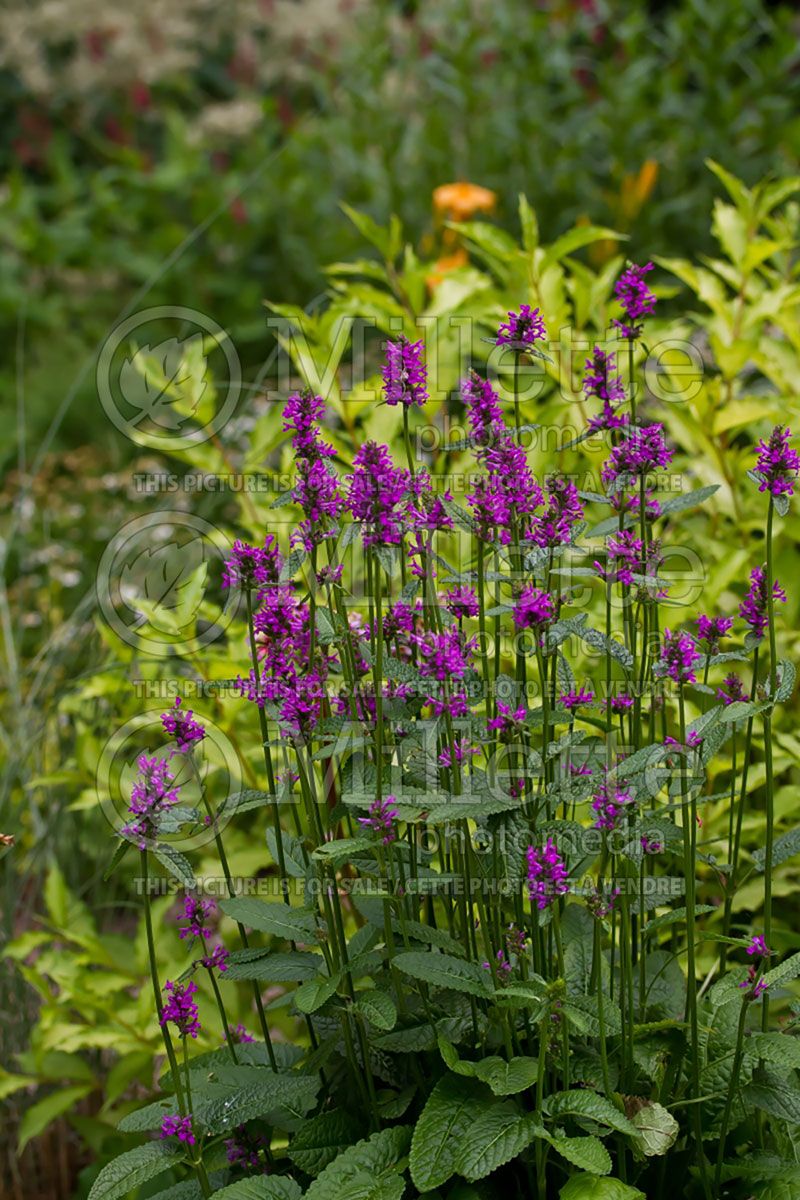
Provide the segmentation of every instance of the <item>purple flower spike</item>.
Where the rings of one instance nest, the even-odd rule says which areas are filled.
[[[611,454],[601,471],[601,477],[607,488],[616,492],[620,486],[646,476],[660,467],[666,467],[671,463],[674,452],[666,443],[662,424],[655,423],[649,426],[633,426],[624,433],[622,441],[612,449]]]
[[[178,1114],[165,1115],[161,1123],[160,1134],[162,1140],[174,1136],[181,1142],[188,1145],[196,1145],[196,1138],[192,1126],[192,1120],[190,1116],[182,1117]]]
[[[228,966],[229,951],[223,945],[216,945],[210,955],[206,955],[200,960],[202,965],[209,970],[218,970],[221,974],[227,970]]]
[[[708,654],[716,654],[719,650],[720,641],[729,634],[733,624],[733,617],[720,617],[712,618],[702,614],[697,617],[698,636],[701,641],[706,643]]]
[[[238,539],[234,542],[233,551],[223,567],[222,583],[224,587],[240,586],[244,588],[250,588],[278,583],[282,562],[277,543],[272,535],[266,535],[263,548],[252,546]]]
[[[628,790],[610,783],[607,778],[596,790],[591,806],[596,815],[595,828],[610,832],[615,830],[624,811],[634,803],[634,797]]]
[[[451,589],[444,597],[444,603],[447,610],[451,615],[459,620],[477,616],[479,611],[479,605],[476,593],[468,587],[462,586]]]
[[[174,778],[166,759],[143,755],[137,761],[138,773],[131,791],[131,799],[128,811],[135,818],[122,828],[121,833],[135,843],[141,851],[158,837],[160,819],[164,812],[178,803],[180,788],[172,785]]]
[[[400,506],[409,486],[409,473],[394,466],[387,446],[368,441],[363,445],[354,458],[354,471],[350,479],[347,503],[354,519],[364,525],[364,545],[399,545],[402,535],[403,513]]]
[[[513,619],[518,628],[539,628],[551,621],[555,615],[555,608],[553,598],[546,590],[539,588],[534,585],[528,585],[521,593],[513,611]]]
[[[575,486],[569,479],[561,476],[551,476],[546,481],[548,496],[548,505],[544,514],[533,519],[529,536],[536,546],[545,548],[571,544],[573,527],[584,517],[584,509]]]
[[[395,799],[394,795],[389,795],[382,799],[374,801],[369,810],[369,815],[358,819],[358,823],[364,828],[380,836],[383,845],[388,845],[395,841],[397,836],[394,823],[397,819],[397,811],[394,807]]]
[[[537,340],[543,340],[546,336],[546,330],[544,320],[538,308],[532,309],[528,304],[522,304],[518,312],[508,311],[508,320],[499,326],[496,338],[496,345],[507,345],[516,350],[524,350],[532,347]]]
[[[193,718],[193,711],[189,709],[182,711],[181,706],[182,702],[180,697],[175,697],[174,707],[161,715],[161,719],[164,730],[173,737],[176,742],[178,750],[182,753],[189,751],[196,742],[202,741],[205,736],[205,729]]]
[[[505,432],[505,424],[498,396],[488,380],[484,380],[473,370],[461,385],[461,397],[468,411],[468,419],[471,438],[482,445],[486,445],[499,435]]]
[[[746,949],[747,956],[770,957],[773,951],[767,946],[763,935],[754,935]]]
[[[595,697],[593,692],[582,689],[575,689],[561,695],[559,704],[573,714],[578,708],[592,703]]]
[[[724,678],[722,686],[717,689],[716,696],[726,706],[746,699],[747,697],[741,678],[736,673],[730,673]]]
[[[766,570],[764,566],[754,568],[751,573],[750,580],[750,587],[739,609],[739,614],[757,637],[761,638],[769,625]],[[785,603],[787,599],[786,594],[776,579],[773,583],[772,595],[773,599]]]
[[[630,263],[615,285],[615,294],[625,314],[625,320],[612,319],[612,325],[619,329],[623,338],[630,340],[639,339],[643,327],[638,323],[643,317],[652,315],[655,310],[656,298],[647,286],[644,278],[647,273],[654,269],[651,262],[642,267]]]
[[[242,1023],[238,1023],[230,1032],[230,1041],[236,1044],[251,1044],[255,1043],[255,1038],[250,1034]],[[222,1045],[228,1040],[226,1035]]]
[[[212,915],[215,909],[215,902],[209,898],[200,899],[188,893],[184,899],[184,909],[179,920],[187,923],[185,927],[179,930],[181,939],[189,937],[195,938],[211,936],[211,929],[207,927],[205,923],[208,917]]]
[[[530,900],[535,902],[540,910],[546,909],[560,896],[567,893],[569,889],[567,880],[568,874],[564,861],[552,839],[548,839],[543,848],[529,847],[526,854],[527,862],[527,883]]]
[[[429,397],[427,389],[427,368],[422,360],[423,341],[412,343],[402,336],[397,342],[388,341],[386,347],[386,362],[382,369],[385,399],[388,406],[402,405],[408,408],[412,405],[423,406]]]
[[[693,668],[696,663],[700,661],[701,656],[693,639],[686,633],[671,633],[670,629],[665,629],[661,655],[658,666],[661,674],[666,675],[678,684],[697,682]]]
[[[163,1007],[159,1023],[163,1027],[170,1023],[174,1024],[182,1037],[190,1036],[195,1039],[200,1029],[198,1009],[193,997],[198,990],[197,985],[194,981],[183,984],[171,981],[167,981],[163,990],[167,993],[167,999]]]
[[[790,429],[776,426],[773,430],[768,441],[762,440],[757,444],[758,456],[754,473],[760,477],[759,492],[767,492],[776,497],[783,495],[790,496],[794,494],[797,473],[800,468],[800,455],[788,444],[792,435]]]
[[[628,413],[620,413],[615,407],[625,400],[625,392],[620,375],[616,373],[616,361],[613,353],[605,353],[599,346],[595,346],[591,358],[586,360],[585,366],[586,370],[583,383],[583,390],[586,398],[595,397],[602,401],[603,407],[601,413],[591,418],[587,428],[592,432],[620,428],[629,422]]]

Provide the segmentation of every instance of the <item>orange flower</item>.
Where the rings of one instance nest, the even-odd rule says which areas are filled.
[[[433,192],[434,209],[437,215],[443,219],[461,221],[467,219],[475,213],[482,212],[488,213],[494,210],[497,198],[496,193],[487,188],[464,181],[460,181],[439,186]]]
[[[458,247],[454,252],[440,257],[434,265],[431,272],[426,278],[426,283],[431,293],[439,285],[447,274],[467,264],[469,259],[466,250],[462,247]]]

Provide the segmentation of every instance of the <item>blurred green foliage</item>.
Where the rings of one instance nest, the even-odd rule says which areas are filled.
[[[27,92],[24,76],[7,63],[0,85],[19,116],[4,131],[6,179],[0,200],[0,327],[8,352],[1,383],[23,390],[33,445],[70,387],[76,395],[64,417],[69,444],[80,444],[93,403],[92,354],[124,308],[167,302],[192,306],[212,315],[231,332],[247,368],[255,369],[265,355],[260,300],[280,280],[281,298],[305,303],[324,285],[318,264],[355,253],[358,240],[338,207],[343,200],[378,217],[392,210],[435,244],[438,232],[431,215],[431,189],[452,179],[467,179],[496,190],[500,224],[513,228],[517,193],[528,194],[550,239],[584,219],[630,233],[633,257],[711,250],[708,232],[698,217],[710,204],[711,184],[702,162],[711,156],[748,182],[793,166],[800,150],[800,67],[795,10],[748,0],[723,5],[697,0],[661,6],[615,1],[443,0],[417,5],[371,0],[342,12],[322,54],[315,48],[313,23],[286,46],[276,8],[274,35],[262,34],[253,51],[261,74],[241,77],[237,31],[212,29],[193,68],[169,75],[169,61],[138,103],[130,70],[118,81],[102,75],[88,101],[57,73],[68,46],[49,47],[55,84],[46,98]]]

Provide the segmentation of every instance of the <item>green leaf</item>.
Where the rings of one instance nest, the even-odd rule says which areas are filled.
[[[751,1083],[742,1090],[742,1098],[745,1105],[753,1105],[780,1119],[795,1125],[800,1124],[800,1089],[793,1075],[788,1076],[773,1067],[765,1067],[755,1072]]]
[[[92,1091],[92,1084],[77,1084],[51,1093],[26,1110],[19,1131],[18,1152],[21,1154],[28,1142],[39,1135],[50,1123],[66,1112]]]
[[[226,816],[248,811],[275,804],[275,796],[271,793],[256,789],[243,789],[229,795],[223,810]]]
[[[290,1178],[278,1176],[263,1176],[240,1180],[213,1193],[214,1197],[220,1200],[298,1200],[302,1195],[302,1191],[298,1183]]]
[[[397,1021],[397,1011],[394,1003],[388,994],[374,988],[358,993],[354,1007],[359,1012],[376,1028],[386,1031],[393,1029]]]
[[[275,982],[300,982],[312,979],[319,975],[325,964],[323,956],[301,951],[283,953],[250,949],[241,951],[234,951],[229,956],[227,969],[220,977],[221,982],[240,980]]]
[[[384,259],[390,258],[391,243],[389,230],[382,227],[369,216],[354,209],[342,201],[340,206],[344,212],[363,237],[378,249]]]
[[[586,1173],[572,1176],[559,1192],[560,1200],[647,1200],[645,1194],[637,1189],[616,1179]]]
[[[661,515],[683,511],[702,504],[719,490],[719,484],[707,486],[684,493],[679,494],[666,500],[661,503]]]
[[[153,855],[167,870],[175,878],[188,890],[195,889],[196,883],[190,862],[184,855],[169,845],[158,843],[152,850]]]
[[[311,1184],[305,1195],[306,1200],[398,1200],[404,1190],[402,1177],[399,1173],[401,1163],[408,1151],[411,1128],[403,1126],[386,1129],[350,1147],[335,1158]]]
[[[103,877],[104,882],[108,881],[115,871],[127,852],[131,847],[132,843],[126,839],[122,839],[117,845],[108,866],[105,871]]]
[[[544,1102],[545,1113],[556,1119],[565,1116],[585,1117],[622,1133],[635,1134],[636,1130],[631,1122],[611,1101],[597,1093],[589,1090],[573,1089],[549,1095]]]
[[[337,867],[343,865],[359,854],[374,852],[375,848],[375,843],[364,837],[343,838],[324,843],[314,850],[312,857],[316,860],[330,864]]]
[[[263,1081],[231,1089],[215,1086],[209,1095],[193,1096],[195,1114],[199,1122],[211,1133],[224,1133],[250,1120],[263,1117],[273,1110],[285,1105],[304,1108],[312,1107],[321,1084],[315,1075],[285,1074],[276,1074],[261,1068],[244,1068],[243,1070],[256,1070],[265,1076]]]
[[[296,837],[282,829],[281,838],[285,866],[287,875],[293,878],[303,879],[306,875],[306,865],[303,853],[303,847],[301,841]],[[265,836],[268,847],[274,863],[279,864],[278,843],[274,827],[267,826]]]
[[[593,1136],[574,1137],[556,1136],[549,1136],[548,1140],[555,1150],[573,1165],[597,1175],[606,1175],[610,1172],[612,1164],[610,1155],[605,1147],[599,1139]]]
[[[537,1078],[538,1066],[537,1059],[530,1057],[516,1057],[507,1062],[501,1058],[492,1056],[475,1064],[475,1077],[489,1086],[496,1096],[509,1096],[521,1092],[534,1085]]]
[[[800,1038],[787,1033],[753,1033],[747,1040],[745,1044],[748,1051],[758,1058],[773,1064],[785,1067],[800,1068]]]
[[[324,1168],[358,1139],[360,1131],[358,1123],[353,1116],[340,1110],[318,1114],[303,1125],[290,1141],[288,1149],[288,1157],[300,1170],[313,1177],[319,1175]]]
[[[409,1164],[412,1179],[419,1192],[427,1192],[439,1187],[455,1173],[461,1140],[473,1128],[477,1117],[488,1103],[484,1089],[479,1084],[448,1073],[434,1087],[416,1124],[412,1138]]]
[[[781,835],[773,844],[772,867],[773,869],[800,853],[800,826]],[[753,853],[753,860],[756,867],[761,872],[765,870],[766,852],[765,847],[758,847]]]
[[[184,1160],[183,1148],[168,1141],[152,1141],[120,1155],[102,1168],[90,1190],[88,1200],[121,1200],[141,1185]]]
[[[481,1113],[462,1137],[456,1163],[456,1170],[471,1182],[481,1179],[520,1154],[536,1137],[544,1132],[534,1114],[521,1112],[513,1102],[497,1102]]]
[[[303,983],[294,993],[294,1001],[299,1011],[305,1014],[313,1013],[329,1000],[335,993],[341,979],[340,972],[330,977],[318,976]]]
[[[540,274],[554,263],[558,262],[575,251],[600,240],[611,240],[616,241],[627,240],[627,235],[619,233],[609,228],[588,225],[575,227],[557,239],[546,250],[539,269]]]
[[[659,1104],[651,1101],[646,1101],[638,1106],[635,1112],[629,1112],[631,1121],[637,1130],[636,1136],[632,1138],[633,1144],[641,1154],[648,1157],[664,1155],[676,1141],[679,1131],[679,1124],[669,1111]]]
[[[220,907],[224,913],[236,921],[250,928],[289,940],[305,942],[314,940],[317,926],[317,918],[315,913],[307,909],[294,908],[282,903],[271,903],[262,901],[253,897],[238,897],[220,901]]]
[[[774,698],[776,703],[787,701],[791,696],[795,685],[797,672],[794,663],[789,660],[781,659],[778,664],[778,683]]]
[[[781,984],[797,978],[800,974],[800,953],[796,953],[782,963],[766,973],[764,979],[768,987],[770,988],[777,984]]]
[[[464,961],[449,955],[436,952],[424,952],[408,951],[395,956],[392,961],[393,966],[411,977],[438,987],[450,989],[481,997],[488,998],[493,994],[490,978],[485,970],[474,963]]]
[[[290,581],[294,576],[306,557],[306,550],[302,547],[296,547],[286,558],[280,572],[279,579],[281,583]]]

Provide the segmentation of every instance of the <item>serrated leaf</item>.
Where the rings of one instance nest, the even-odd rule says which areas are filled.
[[[514,1057],[509,1061],[493,1056],[475,1063],[475,1077],[489,1086],[496,1096],[511,1096],[530,1088],[537,1082],[538,1060],[530,1057]]]
[[[364,1016],[371,1025],[378,1029],[386,1031],[393,1029],[397,1021],[397,1010],[390,996],[386,993],[374,988],[358,993],[354,1007]]]
[[[173,847],[165,844],[160,843],[152,848],[152,854],[169,872],[175,878],[188,890],[195,890],[196,882],[190,862],[184,855]]]
[[[281,583],[289,582],[294,576],[306,557],[306,550],[302,547],[295,547],[285,560],[280,572],[279,579]]]
[[[622,1133],[635,1134],[636,1130],[631,1121],[609,1100],[598,1093],[588,1090],[571,1089],[550,1095],[545,1099],[544,1108],[546,1113],[555,1119],[566,1116],[584,1117]]]
[[[533,1114],[521,1112],[514,1103],[495,1101],[493,1105],[482,1112],[463,1136],[456,1161],[456,1171],[472,1182],[484,1178],[495,1170],[520,1154],[544,1130]]]
[[[666,500],[661,503],[661,515],[683,511],[703,503],[718,491],[720,485],[715,484],[707,486],[684,493],[679,494]]]
[[[299,1011],[305,1014],[313,1013],[323,1006],[335,993],[341,977],[338,971],[335,975],[327,977],[318,976],[303,983],[294,993],[294,1001]]]
[[[392,965],[405,974],[436,987],[445,988],[487,998],[493,994],[490,977],[487,972],[476,964],[443,953],[410,951],[399,954],[392,959]]]
[[[398,1171],[398,1165],[407,1153],[411,1132],[408,1126],[389,1128],[351,1146],[330,1163],[312,1183],[306,1193],[306,1200],[393,1200],[403,1194],[403,1180]]]
[[[359,1124],[353,1116],[340,1110],[318,1114],[303,1125],[290,1141],[287,1153],[291,1161],[303,1172],[313,1177],[319,1175],[324,1168],[359,1139]]]
[[[301,951],[283,952],[258,951],[252,949],[243,951],[236,951],[230,954],[226,971],[220,977],[221,982],[241,980],[278,983],[289,982],[299,982],[312,979],[321,973],[325,965],[324,958],[320,955]]]
[[[612,1163],[610,1155],[605,1147],[599,1139],[593,1136],[572,1137],[558,1136],[549,1136],[548,1140],[555,1150],[571,1164],[596,1175],[607,1175],[611,1170]]]
[[[183,1148],[168,1141],[152,1141],[121,1154],[101,1169],[90,1190],[88,1200],[122,1200],[134,1189],[184,1160]]]
[[[250,928],[292,941],[304,942],[314,940],[317,927],[317,916],[311,910],[292,907],[286,904],[266,902],[253,897],[236,897],[220,901],[220,909],[234,920]]]
[[[259,1176],[261,1177],[243,1179],[212,1193],[216,1200],[298,1200],[302,1195],[302,1190],[297,1182],[289,1178],[280,1176]]]
[[[478,1083],[447,1073],[434,1087],[416,1124],[412,1138],[409,1164],[412,1179],[419,1192],[431,1191],[445,1183],[455,1172],[462,1139],[474,1125],[476,1119],[489,1102],[484,1089]]]
[[[631,1140],[639,1153],[647,1157],[660,1156],[666,1154],[676,1140],[679,1132],[679,1124],[669,1111],[659,1104],[651,1101],[640,1102],[637,1098],[633,1098],[634,1103],[625,1102],[631,1122],[636,1127],[637,1133]]]
[[[593,1174],[583,1173],[571,1177],[559,1192],[559,1200],[647,1200],[645,1194],[634,1187],[619,1180]]]

